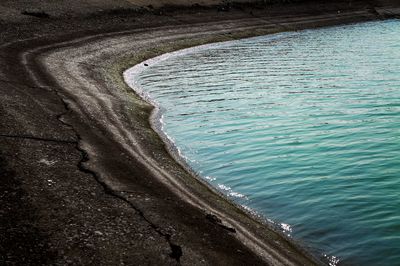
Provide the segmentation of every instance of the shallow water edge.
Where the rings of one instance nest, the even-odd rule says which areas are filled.
[[[244,32],[244,31],[232,34],[232,32],[229,33],[229,35],[219,35],[217,32],[215,37],[209,35],[203,36],[195,41],[180,41],[169,46],[169,48],[164,48],[158,49],[157,53],[150,53],[146,55],[141,56],[142,60],[132,59],[134,60],[127,59],[123,65],[124,67],[120,67],[121,72],[133,65],[138,64],[138,62],[143,62],[145,59],[154,57],[160,54],[181,49],[187,47],[199,45],[206,43],[238,39],[255,35],[263,35],[273,33],[280,32],[287,29],[279,28],[275,28],[273,29],[262,29],[259,31],[248,32]],[[325,22],[319,25],[321,26],[334,25],[348,23],[349,21],[336,19],[335,21]],[[372,17],[366,17],[365,15],[361,18],[354,18],[349,22],[372,20]],[[154,114],[151,114],[152,120],[155,120],[155,123],[159,122],[159,118],[161,118]],[[164,142],[168,142],[168,138],[163,136]],[[303,25],[299,28],[307,28],[307,25]],[[308,27],[314,27],[317,25],[313,24]],[[214,188],[210,189],[215,192]],[[153,129],[158,130],[157,127]],[[302,246],[305,246],[304,242]],[[210,185],[206,184],[208,187]],[[292,242],[294,240],[289,240]],[[177,158],[181,160],[181,158]]]
[[[145,90],[138,85],[135,78],[149,66],[156,64],[162,61],[188,54],[203,51],[210,49],[228,46],[237,39],[233,38],[231,40],[225,41],[213,42],[176,50],[156,56],[141,62],[127,69],[123,73],[124,81],[128,84],[131,89],[145,101],[153,106],[149,119],[151,127],[160,137],[163,141],[167,150],[177,163],[180,165],[196,179],[215,193],[222,197],[254,219],[266,225],[283,237],[301,247],[306,247],[307,252],[311,252],[323,262],[332,265],[337,265],[339,259],[332,254],[318,254],[308,248],[306,243],[291,237],[287,229],[288,225],[284,223],[277,223],[265,216],[244,205],[237,203],[225,193],[215,187],[189,165],[186,158],[181,152],[172,139],[163,129],[163,111],[158,102],[151,98]],[[302,32],[283,31],[266,35],[247,37],[238,39],[243,40],[255,40],[267,37],[271,40],[283,38]]]
[[[346,35],[350,35],[349,34],[354,37],[352,38],[358,38],[353,36],[358,36],[357,33],[357,29],[369,28],[368,27],[368,25],[380,25],[384,28],[387,26],[388,27],[386,31],[383,32],[387,32],[388,31],[390,27],[389,25],[393,25],[394,22],[392,21],[386,21],[388,22],[376,23],[358,24],[356,25],[348,26],[332,29],[322,29],[318,31],[323,32],[327,31],[331,33],[336,31],[340,31],[340,29],[343,29],[348,28],[352,29],[353,31],[350,30],[348,34]],[[180,69],[179,65],[167,62],[160,64],[163,65],[168,65],[170,68],[172,72],[171,71],[172,78],[175,79],[181,75],[172,74],[173,73],[177,71],[177,69]],[[160,99],[160,102],[165,103],[165,101],[161,100],[164,98],[160,97],[164,95],[164,93],[161,93],[164,89],[164,87],[162,84],[162,78],[161,79],[160,90],[161,95],[156,99]],[[153,79],[156,80],[157,80],[157,76],[154,76],[154,79],[152,75],[151,76],[152,71],[151,69],[145,76],[149,74],[151,78],[148,80],[150,83],[151,84]],[[168,109],[169,111],[174,110],[174,106],[176,105],[168,105],[167,103]],[[179,82],[175,83],[170,83],[170,82],[167,84],[176,84],[171,87],[173,88],[177,86],[181,86]],[[204,53],[198,52],[191,58],[195,58],[197,57],[196,55],[206,54]],[[241,41],[242,44],[248,42],[246,43],[250,43],[256,40],[250,40],[248,41]],[[378,35],[379,31],[376,31],[376,28],[377,27],[373,27],[374,30],[371,31]],[[191,89],[182,84],[183,88],[187,91],[187,90],[191,91]],[[163,77],[162,74],[160,75],[160,73],[164,73],[165,72],[156,72],[158,71],[154,72],[159,76],[162,77]],[[192,73],[194,68],[196,67],[189,67],[188,70]],[[191,60],[189,61],[191,64],[196,63],[196,61]],[[211,65],[206,68],[208,69],[212,69]],[[168,67],[167,66],[166,73],[169,73]],[[270,211],[265,213],[275,212],[272,210],[268,210]],[[262,39],[266,41],[270,40],[267,38]],[[306,36],[310,35],[312,31],[308,31],[309,34],[307,35]],[[229,51],[226,49],[218,49],[220,50]],[[152,87],[150,87],[146,88],[153,92],[150,88]],[[216,56],[215,53],[211,52],[208,53],[213,54]],[[178,60],[180,59],[176,60],[171,60],[177,62],[180,61]],[[177,125],[179,129],[179,125],[175,124],[175,128]],[[183,148],[185,145],[181,143]],[[303,33],[299,33],[298,36],[302,34]],[[251,58],[251,60],[256,60],[253,58]],[[179,96],[177,99],[179,103],[179,101],[178,98],[180,98]],[[184,60],[183,62],[189,62]],[[155,67],[156,70],[159,67]],[[212,85],[205,82],[209,85],[208,86]],[[165,90],[169,91],[168,90],[166,87]],[[284,218],[282,221],[286,221]],[[201,55],[200,58],[202,58],[204,59]],[[182,55],[184,54],[181,55],[185,58],[186,57]],[[276,218],[277,217],[271,216],[272,217]],[[187,59],[189,57],[187,56],[186,56]],[[379,26],[378,27],[378,29],[380,29]],[[268,36],[266,37],[270,37],[272,36]],[[353,57],[349,57],[347,58],[351,58]],[[144,86],[144,83],[140,83],[143,84]],[[204,87],[200,87],[203,88],[204,90]],[[174,97],[171,98],[175,99]],[[190,114],[190,111],[186,111],[189,112]],[[184,65],[185,64],[181,65],[184,66]],[[186,96],[188,95],[186,94],[185,94]],[[201,161],[200,159],[199,163]],[[384,51],[383,49],[382,52]],[[187,97],[182,97],[185,98]],[[172,70],[171,68],[172,66]]]

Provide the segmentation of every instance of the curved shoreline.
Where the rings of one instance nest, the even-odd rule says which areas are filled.
[[[172,165],[172,172],[177,170],[186,175],[185,180],[177,178],[177,174],[171,176],[170,171],[164,171],[166,163],[156,163],[148,148],[144,148],[145,144],[141,144],[133,135],[129,141],[133,141],[135,147],[132,147],[130,143],[123,143],[124,136],[120,134],[120,139],[119,144],[122,144],[132,155],[136,159],[146,167],[157,178],[172,191],[191,205],[205,213],[205,217],[210,217],[219,226],[228,232],[232,233],[253,252],[259,256],[266,262],[276,265],[319,264],[318,260],[309,255],[299,247],[293,245],[289,239],[279,232],[271,229],[252,218],[241,209],[231,202],[221,197],[220,193],[215,193],[215,189],[195,178],[185,170],[180,164]],[[59,71],[54,72],[55,67],[58,63],[65,74],[69,70],[64,67],[64,63],[59,63],[59,58],[64,58],[73,51],[63,48],[61,52],[63,56],[57,55],[52,59],[53,53],[43,55],[42,61],[47,70],[51,72],[53,77],[59,76]],[[100,177],[101,182],[117,191],[122,188],[114,188],[112,182],[106,178]],[[94,172],[99,173],[106,172],[102,169],[98,169],[98,165],[90,165],[88,169],[94,169]],[[68,68],[74,69],[73,80],[81,79],[74,68],[78,67],[75,65]],[[59,84],[65,89],[71,86],[72,80],[68,82]],[[118,116],[118,114],[114,114],[112,110],[106,110],[103,114]],[[90,158],[95,158],[98,154],[89,151],[88,153]],[[256,236],[255,232],[262,234],[266,233],[268,238]],[[222,201],[217,199],[210,204],[210,197],[219,197]],[[128,47],[122,45],[122,51],[128,50]],[[199,188],[193,188],[195,179]],[[176,163],[172,158],[167,159],[172,160],[166,164]],[[94,44],[99,47],[104,47],[107,45],[101,44]],[[86,108],[81,106],[69,108],[74,109]],[[116,122],[119,117],[115,117],[111,121]],[[106,129],[110,123],[103,123]],[[164,142],[158,149],[164,149]],[[81,48],[73,47],[74,52]],[[128,184],[119,184],[119,186],[125,187]],[[86,41],[83,47],[89,46]],[[86,54],[85,52],[79,51],[79,54]],[[100,82],[94,86],[102,86]],[[118,126],[117,130],[121,130],[122,126]],[[261,227],[264,232],[258,232]],[[158,137],[152,134],[151,138]],[[82,149],[88,150],[87,146]],[[90,147],[91,150],[97,147]],[[106,107],[102,105],[98,108]],[[115,131],[113,135],[118,135]],[[75,61],[75,59],[66,61]],[[272,242],[278,242],[278,245]],[[84,105],[88,104],[87,100]],[[69,89],[73,91],[73,87]],[[167,38],[170,38],[170,33]],[[192,193],[196,191],[195,195]]]
[[[176,175],[170,175],[171,170],[167,171],[164,170],[165,164],[157,162],[153,158],[149,153],[148,148],[144,148],[148,143],[142,144],[132,135],[135,144],[143,147],[138,149],[127,143],[121,145],[131,146],[125,149],[132,151],[134,149],[132,156],[144,164],[147,169],[151,169],[152,174],[161,180],[172,191],[187,202],[214,217],[223,228],[232,228],[237,238],[259,256],[270,263],[276,265],[319,264],[318,259],[314,258],[301,248],[291,243],[294,240],[290,240],[280,232],[275,231],[267,225],[263,225],[253,217],[248,217],[248,213],[238,209],[237,205],[229,201],[222,204],[224,207],[218,207],[215,203],[205,199],[210,197],[210,193],[215,193],[215,189],[197,179],[201,186],[205,185],[206,190],[200,187],[195,190],[192,186],[193,181],[191,175],[184,180],[177,178]],[[196,38],[200,37],[198,41],[202,42],[209,35],[213,36],[217,35],[217,39],[212,38],[206,39],[206,43],[221,41],[217,34],[229,31],[229,35],[228,40],[242,38],[244,33],[246,38],[249,29],[262,29],[265,25],[257,20],[255,26],[248,26],[248,20],[237,20],[233,22],[229,21],[230,26],[224,26],[222,30],[219,24],[216,31],[214,24],[204,26],[200,25],[201,30],[197,33],[193,24],[188,33],[182,33],[182,30],[177,31],[176,37],[171,33],[164,37],[152,37],[156,39],[160,42],[178,39],[184,38],[184,45],[193,46],[187,43],[187,38]],[[57,59],[45,61],[45,65],[54,69]],[[131,43],[127,45],[121,42],[121,51],[128,51]],[[65,58],[72,50],[65,52],[61,50],[62,56],[56,56],[55,58]],[[74,50],[84,49],[78,53],[87,55],[85,48],[73,47]],[[278,247],[270,241],[271,233],[275,241],[279,241]],[[103,172],[94,165],[89,167],[98,173]],[[100,43],[91,46],[105,47],[108,45]],[[144,39],[144,44],[140,43],[136,46],[145,46],[148,40]],[[90,159],[96,156],[95,151],[89,154]],[[181,165],[172,165],[173,171],[177,168],[181,168]],[[283,29],[274,27],[273,32],[281,31]],[[67,82],[60,85],[64,88],[68,87]],[[81,61],[80,57],[72,58],[72,61],[76,60]],[[43,60],[48,60],[51,55],[46,55]],[[261,230],[269,231],[261,233],[259,226],[265,228]],[[107,184],[110,181],[105,178],[103,182]],[[113,110],[109,110],[105,113],[111,114]],[[91,45],[89,45],[86,41],[83,47]],[[181,46],[173,47],[173,51]],[[150,117],[154,109],[151,107]],[[91,65],[97,65],[97,59],[94,59],[96,63]],[[75,73],[74,79],[78,78],[74,69]],[[289,256],[290,253],[295,254],[295,256]],[[197,190],[196,196],[192,193]],[[265,233],[269,236],[260,236]],[[121,130],[122,125],[117,127]],[[233,28],[236,32],[232,34]],[[69,70],[64,69],[65,73]],[[124,139],[123,135],[119,138]],[[158,137],[153,135],[151,138]]]
[[[216,48],[220,48],[225,45],[230,45],[234,40],[204,44],[170,52],[148,59],[133,66],[124,71],[123,74],[124,82],[139,96],[147,103],[153,106],[149,119],[151,127],[159,136],[163,141],[170,156],[195,178],[206,186],[215,193],[231,202],[254,219],[266,224],[273,230],[277,230],[277,232],[282,234],[282,237],[287,238],[288,241],[293,241],[302,246],[301,242],[298,242],[294,239],[280,232],[280,225],[258,213],[237,203],[227,195],[218,189],[206,180],[188,164],[187,159],[181,152],[169,135],[163,130],[163,121],[162,123],[163,112],[157,102],[146,93],[141,86],[137,84],[136,79],[139,74],[147,68],[145,64],[149,66],[156,64],[161,61],[195,52]],[[250,37],[244,39],[249,39],[262,37],[266,37],[262,35],[260,36]],[[282,32],[266,36],[273,36],[277,34],[281,35]]]
[[[289,244],[289,246],[286,246],[283,251],[277,251],[276,248],[272,248],[271,243],[267,244],[264,243],[265,239],[261,239],[257,237],[247,228],[243,227],[240,222],[238,224],[238,217],[234,218],[229,217],[232,215],[226,210],[222,212],[208,204],[204,202],[201,196],[197,196],[193,197],[187,187],[186,189],[184,184],[180,184],[176,177],[170,176],[170,174],[162,169],[163,166],[159,167],[156,162],[149,155],[145,155],[147,151],[143,147],[132,154],[136,158],[143,158],[138,161],[144,164],[147,169],[154,169],[150,171],[156,176],[160,177],[160,175],[165,177],[161,181],[165,184],[180,197],[183,197],[183,199],[192,205],[204,210],[212,215],[216,215],[218,220],[221,219],[222,221],[221,223],[223,227],[233,228],[233,229],[240,241],[246,244],[251,250],[270,263],[274,265],[297,265],[297,263],[302,264],[305,262],[304,259],[308,258],[307,260],[311,258],[311,260],[307,262],[307,264],[312,263],[311,261],[315,260],[314,263],[320,264],[303,250],[302,252],[299,247],[292,246],[289,241],[284,235],[279,232],[275,232],[271,228],[266,227],[266,228],[262,230],[272,230],[268,233],[271,234],[271,233],[279,235],[277,240],[283,243],[282,241],[287,242],[286,245]],[[293,257],[289,259],[287,255],[282,255],[282,252],[286,253],[293,248],[297,249],[298,254],[294,256],[301,260],[296,263]],[[48,71],[54,68],[55,62],[53,61],[45,61],[50,57],[47,53],[44,57],[44,65],[48,67]],[[98,168],[94,165],[88,167],[89,169],[94,168],[94,172],[100,172],[102,171],[95,168]],[[106,178],[99,182],[104,182],[105,186],[110,186],[109,182]],[[207,189],[212,191],[210,193],[215,193],[214,189],[207,184]],[[129,36],[131,33],[122,32],[122,37],[123,36]],[[93,153],[88,152],[90,158],[97,156]],[[89,45],[85,37],[84,43],[84,47]],[[100,47],[104,47],[106,45],[100,44],[95,44]],[[300,254],[305,255],[305,258],[300,259]],[[89,149],[81,144],[84,150]],[[231,206],[232,202],[226,202],[224,205],[227,203]],[[63,88],[67,87],[66,84],[62,84]],[[247,26],[241,30],[248,30]],[[37,82],[39,86],[42,86],[43,84]],[[71,46],[74,50],[78,47]],[[69,107],[72,109],[80,109],[79,108]],[[236,38],[236,36],[232,36],[229,38]],[[63,47],[62,52],[67,48]],[[112,110],[109,110],[108,113],[112,113]],[[246,227],[251,227],[248,223]],[[233,206],[235,208],[237,207],[234,203]],[[66,47],[70,47],[69,46],[68,42]],[[126,50],[127,46],[122,49]],[[215,34],[214,30],[211,34]],[[53,74],[53,78],[57,76]],[[118,31],[117,35],[121,34]],[[135,140],[132,141],[137,144]],[[45,49],[49,49],[46,46]],[[34,77],[36,75],[31,75]],[[56,74],[59,76],[59,73]],[[239,34],[239,38],[241,37]],[[156,168],[152,167],[156,166]],[[203,197],[206,195],[202,195]]]
[[[72,243],[82,243],[83,236],[96,235],[105,239],[100,243],[90,240],[100,247],[104,246],[107,252],[96,252],[101,258],[100,264],[114,263],[112,254],[121,255],[120,261],[168,264],[236,264],[308,265],[323,263],[304,250],[222,197],[208,186],[196,179],[170,156],[159,136],[151,128],[148,120],[154,108],[132,93],[129,87],[123,82],[122,72],[130,66],[157,55],[192,46],[267,34],[288,30],[369,20],[378,18],[367,10],[362,8],[337,15],[335,8],[330,12],[323,10],[321,15],[293,15],[271,16],[267,14],[247,14],[242,11],[217,18],[208,23],[197,23],[198,19],[205,20],[215,14],[179,16],[173,24],[169,17],[163,18],[168,26],[137,24],[133,30],[129,24],[123,30],[107,25],[92,32],[74,32],[67,34],[45,34],[21,40],[17,38],[18,46],[2,43],[1,52],[9,66],[0,72],[0,77],[8,78],[4,82],[12,87],[9,91],[20,91],[25,96],[28,92],[33,101],[25,106],[39,106],[40,110],[33,113],[41,120],[33,125],[24,125],[26,120],[17,121],[13,129],[17,134],[20,126],[30,134],[20,135],[3,134],[7,140],[13,138],[22,139],[22,143],[4,142],[4,147],[25,156],[35,153],[48,157],[25,159],[33,164],[25,166],[16,159],[9,159],[9,163],[24,179],[24,188],[39,218],[35,224],[39,231],[46,233],[43,240],[49,244],[45,251],[55,252],[68,250]],[[85,224],[79,228],[85,232],[78,240],[71,240],[62,234],[73,235],[77,221]],[[94,249],[88,244],[83,251],[75,251],[69,255],[76,262],[86,259],[83,252]],[[64,232],[58,232],[60,224],[66,219],[64,212],[73,217],[75,222],[67,222]],[[59,262],[66,259],[60,255],[54,254]],[[143,257],[142,254],[153,254],[155,258]],[[39,147],[29,141],[41,141]],[[17,64],[11,65],[17,57]],[[42,119],[42,113],[49,115]],[[108,225],[101,225],[105,219]],[[132,230],[129,234],[123,230]],[[140,254],[132,252],[138,249]],[[37,162],[44,166],[38,167]],[[98,209],[103,211],[94,213]]]
[[[146,68],[145,64],[150,66],[164,60],[168,60],[169,58],[184,55],[195,51],[199,51],[211,49],[215,46],[219,48],[224,45],[229,45],[233,40],[218,42],[213,42],[196,46],[181,49],[154,57],[141,62],[127,69],[123,73],[124,82],[144,101],[153,106],[149,118],[151,128],[157,133],[164,143],[169,155],[184,169],[194,178],[205,186],[214,193],[217,194],[229,202],[256,221],[264,225],[269,229],[266,230],[272,230],[285,240],[297,245],[300,250],[311,257],[316,256],[316,254],[312,255],[310,250],[303,249],[304,245],[305,244],[284,234],[280,229],[279,225],[260,214],[237,203],[202,177],[189,165],[185,158],[181,153],[179,149],[173,141],[162,128],[162,121],[161,121],[163,113],[160,109],[160,106],[136,83],[135,78]],[[229,222],[230,219],[220,212],[213,210],[211,206],[197,206],[210,210],[214,213],[218,214],[219,218],[225,218],[229,221],[222,220],[226,225],[236,230],[237,226],[234,221]],[[248,39],[262,37],[264,35],[245,38]],[[317,257],[312,258],[320,263],[321,263]],[[321,256],[328,257],[326,254],[320,254]],[[243,242],[247,242],[245,238]]]

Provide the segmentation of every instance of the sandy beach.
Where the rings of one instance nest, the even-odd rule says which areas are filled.
[[[223,5],[208,7],[149,9],[137,8],[144,3],[97,4],[96,9],[85,11],[79,8],[79,1],[74,1],[69,8],[46,5],[35,8],[25,6],[22,2],[1,9],[0,78],[1,89],[0,106],[0,171],[4,184],[0,188],[2,208],[0,218],[0,260],[6,264],[152,265],[316,265],[328,263],[319,256],[307,250],[306,243],[297,243],[266,223],[237,206],[189,171],[171,155],[162,139],[153,129],[149,120],[154,107],[142,99],[124,82],[123,73],[126,69],[155,56],[193,46],[279,32],[396,17],[400,10],[395,1],[343,2],[328,5],[318,3],[275,5],[265,8],[258,5]]]

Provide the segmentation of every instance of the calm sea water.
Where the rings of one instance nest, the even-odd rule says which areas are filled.
[[[160,107],[164,130],[186,158],[190,166],[216,187],[238,202],[281,225],[282,230],[318,253],[329,255],[332,263],[359,265],[400,265],[400,21],[394,20],[280,34],[236,41],[185,53],[150,65],[137,75],[136,82]]]

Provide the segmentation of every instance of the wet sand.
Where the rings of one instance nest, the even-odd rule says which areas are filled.
[[[33,264],[131,264],[140,265],[144,264],[291,265],[309,265],[326,263],[304,249],[305,243],[296,243],[256,217],[246,212],[225,198],[174,160],[162,140],[151,127],[149,120],[153,107],[138,96],[125,84],[122,74],[124,70],[147,59],[165,53],[192,46],[284,31],[372,20],[392,16],[399,11],[389,5],[373,9],[371,5],[354,1],[350,7],[346,4],[277,6],[264,9],[245,6],[221,12],[225,7],[164,10],[155,12],[119,11],[80,15],[76,17],[37,18],[27,21],[4,21],[0,51],[1,65],[0,72],[1,94],[0,167],[5,185],[1,187],[3,209],[0,222],[1,226],[0,259],[8,264],[16,263]]]

